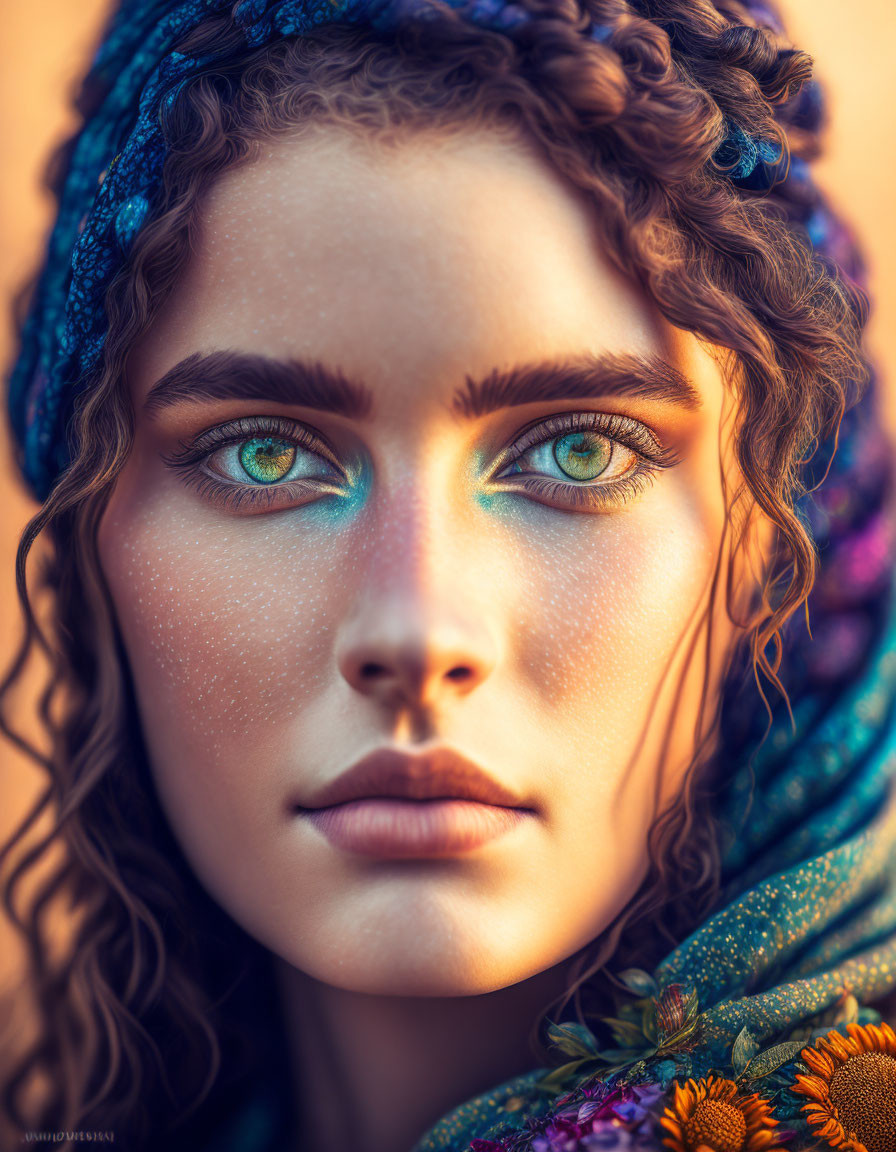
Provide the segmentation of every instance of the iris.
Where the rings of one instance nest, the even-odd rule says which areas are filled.
[[[239,461],[246,473],[253,479],[263,483],[271,483],[281,480],[290,470],[296,457],[296,446],[286,440],[269,436],[252,438],[244,443],[239,449]]]
[[[554,459],[564,473],[576,480],[591,480],[606,470],[612,456],[612,445],[606,438],[588,430],[582,430],[562,436],[555,441],[553,449]]]

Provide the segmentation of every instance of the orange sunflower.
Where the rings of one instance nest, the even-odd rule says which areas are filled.
[[[812,1076],[798,1075],[791,1091],[809,1097],[809,1102],[803,1106],[808,1122],[831,1148],[846,1152],[892,1152],[896,1147],[896,1034],[888,1024],[862,1026],[852,1023],[847,1025],[848,1039],[835,1029],[801,1052],[801,1059],[812,1069]]]
[[[688,1080],[684,1087],[675,1082],[674,1098],[670,1107],[666,1108],[660,1122],[669,1134],[663,1138],[663,1144],[674,1152],[786,1152],[776,1141],[774,1130],[778,1122],[772,1117],[770,1104],[756,1094],[741,1096],[739,1086],[731,1080],[709,1076],[698,1081]]]

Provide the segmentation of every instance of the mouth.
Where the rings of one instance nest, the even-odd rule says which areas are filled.
[[[435,749],[415,754],[395,749],[381,749],[367,756],[292,808],[294,813],[317,829],[332,845],[350,853],[385,858],[444,857],[467,853],[506,835],[536,814],[534,806],[451,749]]]

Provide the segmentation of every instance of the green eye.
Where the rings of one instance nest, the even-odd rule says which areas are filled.
[[[588,430],[581,430],[560,437],[554,442],[553,453],[555,461],[564,473],[576,480],[587,480],[594,479],[607,469],[612,455],[612,444],[607,438]]]
[[[270,436],[261,436],[246,441],[240,446],[238,455],[241,466],[252,479],[267,484],[274,483],[284,478],[290,472],[296,457],[296,448],[295,444],[283,439]]]

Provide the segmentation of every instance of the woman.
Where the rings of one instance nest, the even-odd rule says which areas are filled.
[[[59,843],[65,853],[17,914],[32,950],[41,1036],[9,1069],[5,1097],[11,1124],[142,1147],[345,1150],[646,1147],[723,1152],[816,1145],[884,1152],[896,1139],[896,1040],[880,1013],[896,983],[889,758],[895,670],[889,629],[889,453],[876,428],[860,345],[864,311],[852,245],[808,179],[820,111],[808,67],[765,7],[696,2],[375,0],[212,3],[124,3],[108,30],[82,95],[83,130],[57,164],[60,211],[9,392],[22,469],[43,506],[21,542],[21,585],[29,631],[5,697],[40,634],[29,604],[24,558],[41,533],[51,542],[53,676],[44,707],[54,831],[26,851],[34,814],[12,841],[8,900]],[[66,898],[76,915],[70,946],[53,954],[45,909]]]

